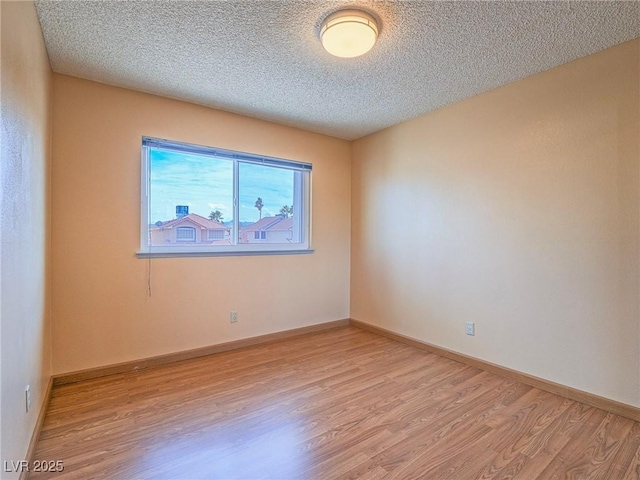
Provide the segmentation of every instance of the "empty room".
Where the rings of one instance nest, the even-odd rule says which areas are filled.
[[[1,0],[0,331],[0,479],[277,479],[640,479],[640,1],[623,1],[230,0],[182,1]]]

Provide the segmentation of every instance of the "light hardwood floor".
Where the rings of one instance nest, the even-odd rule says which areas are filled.
[[[418,479],[640,479],[640,423],[599,410],[350,326],[153,368],[54,387],[34,460],[63,460],[64,471],[56,474],[32,473],[29,478],[92,479]]]

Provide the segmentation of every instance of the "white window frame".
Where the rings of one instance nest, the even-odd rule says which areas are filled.
[[[311,238],[311,201],[312,165],[308,163],[229,150],[149,137],[142,137],[141,174],[141,216],[140,249],[137,254],[139,258],[234,255],[297,254],[312,253]],[[187,153],[192,153],[227,159],[233,163],[233,206],[234,210],[231,240],[232,245],[191,245],[178,243],[169,245],[149,245],[150,170],[149,153],[150,148]],[[293,216],[293,239],[299,243],[272,244],[268,243],[239,243],[239,167],[240,163],[250,163],[291,170],[298,173],[294,175],[294,205],[300,204],[302,210]]]

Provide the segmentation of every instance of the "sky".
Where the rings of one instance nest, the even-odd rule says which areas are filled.
[[[164,151],[151,148],[149,152],[150,167],[150,223],[175,219],[175,205],[188,205],[190,212],[206,217],[214,210],[222,212],[224,223],[233,220],[233,161],[228,159],[220,159],[202,155]],[[293,171],[279,168],[251,164],[239,163],[240,201],[239,222],[256,222],[259,218],[259,211],[254,205],[259,196],[263,202],[262,217],[277,215],[283,205],[293,205]]]

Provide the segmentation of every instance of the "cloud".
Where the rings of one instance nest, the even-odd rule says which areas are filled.
[[[228,208],[226,204],[220,203],[209,203],[208,205],[211,210],[227,210]]]

